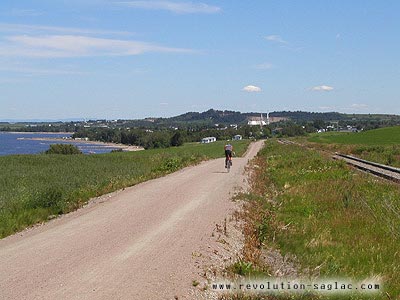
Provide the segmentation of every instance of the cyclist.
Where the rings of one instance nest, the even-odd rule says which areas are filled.
[[[227,164],[229,160],[231,165],[232,165],[232,160],[231,160],[232,158],[233,146],[229,143],[224,146],[224,147],[226,159],[225,162],[225,168],[227,168]]]

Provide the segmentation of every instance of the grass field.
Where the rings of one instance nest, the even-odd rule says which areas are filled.
[[[400,144],[400,126],[396,126],[394,127],[389,127],[355,133],[344,133],[332,132],[316,134],[308,139],[310,142],[327,143],[343,144],[352,145],[375,145],[373,146],[382,145],[396,145]]]
[[[396,126],[356,133],[343,133],[331,132],[318,134],[314,134],[310,137],[306,138],[299,138],[298,141],[309,143],[318,148],[354,155],[364,159],[396,167],[400,167],[400,126]]]
[[[321,278],[346,278],[356,281],[366,279],[380,283],[382,290],[375,294],[366,294],[358,293],[337,295],[330,297],[318,295],[303,295],[252,297],[246,296],[228,299],[399,299],[400,291],[400,191],[397,185],[380,180],[366,174],[353,171],[341,161],[336,161],[318,152],[294,145],[281,145],[271,140],[256,159],[252,183],[252,193],[245,197],[249,203],[249,211],[253,210],[254,219],[252,232],[257,234],[258,246],[278,249],[283,256],[295,257],[293,261],[301,275],[306,276],[312,275]],[[262,261],[249,257],[253,267],[248,269],[249,273],[263,273],[265,278],[271,275],[267,267]],[[240,262],[246,266],[248,262]]]
[[[0,238],[21,230],[33,224],[47,220],[59,214],[65,213],[79,208],[91,198],[145,181],[172,172],[189,165],[198,163],[202,160],[220,157],[224,156],[223,147],[224,141],[208,144],[202,144],[194,143],[172,148],[132,152],[115,153],[92,155],[17,155],[0,157]],[[232,142],[237,155],[243,155],[250,141],[243,141]]]

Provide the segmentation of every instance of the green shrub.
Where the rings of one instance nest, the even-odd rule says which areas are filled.
[[[123,149],[121,148],[117,148],[119,149],[115,149],[111,150],[111,153],[114,153],[123,152]]]
[[[75,145],[67,144],[51,144],[49,149],[44,153],[47,154],[61,154],[65,155],[78,154],[82,154],[82,153]]]

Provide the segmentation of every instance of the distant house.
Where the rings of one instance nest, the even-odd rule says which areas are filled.
[[[332,131],[336,130],[335,126],[333,125],[329,125],[326,127],[326,131]]]
[[[344,128],[342,128],[338,131],[343,132],[359,132],[359,130],[355,127],[348,125]]]
[[[206,137],[202,139],[201,142],[202,143],[209,143],[216,142],[216,138],[214,137]]]
[[[262,116],[262,115],[259,117],[249,117],[248,120],[248,125],[253,126],[263,126],[267,125],[267,123]]]
[[[246,123],[250,126],[263,126],[268,125],[272,123],[289,120],[285,117],[270,117],[268,112],[265,118],[262,113],[260,116],[251,116],[247,118],[248,123]]]
[[[242,135],[235,135],[233,138],[233,140],[242,140]]]

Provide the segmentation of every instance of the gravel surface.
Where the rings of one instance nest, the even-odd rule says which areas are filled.
[[[217,224],[221,224],[229,214],[235,210],[235,204],[230,200],[235,188],[245,185],[244,168],[250,158],[254,157],[264,142],[257,142],[252,144],[244,158],[235,158],[230,174],[226,173],[224,167],[224,158],[205,162],[197,166],[187,168],[159,179],[152,180],[94,200],[84,208],[18,234],[0,240],[0,299],[186,299],[193,299],[193,281],[198,282],[204,279],[203,272],[196,261],[204,249],[211,249],[217,242],[212,234]]]

